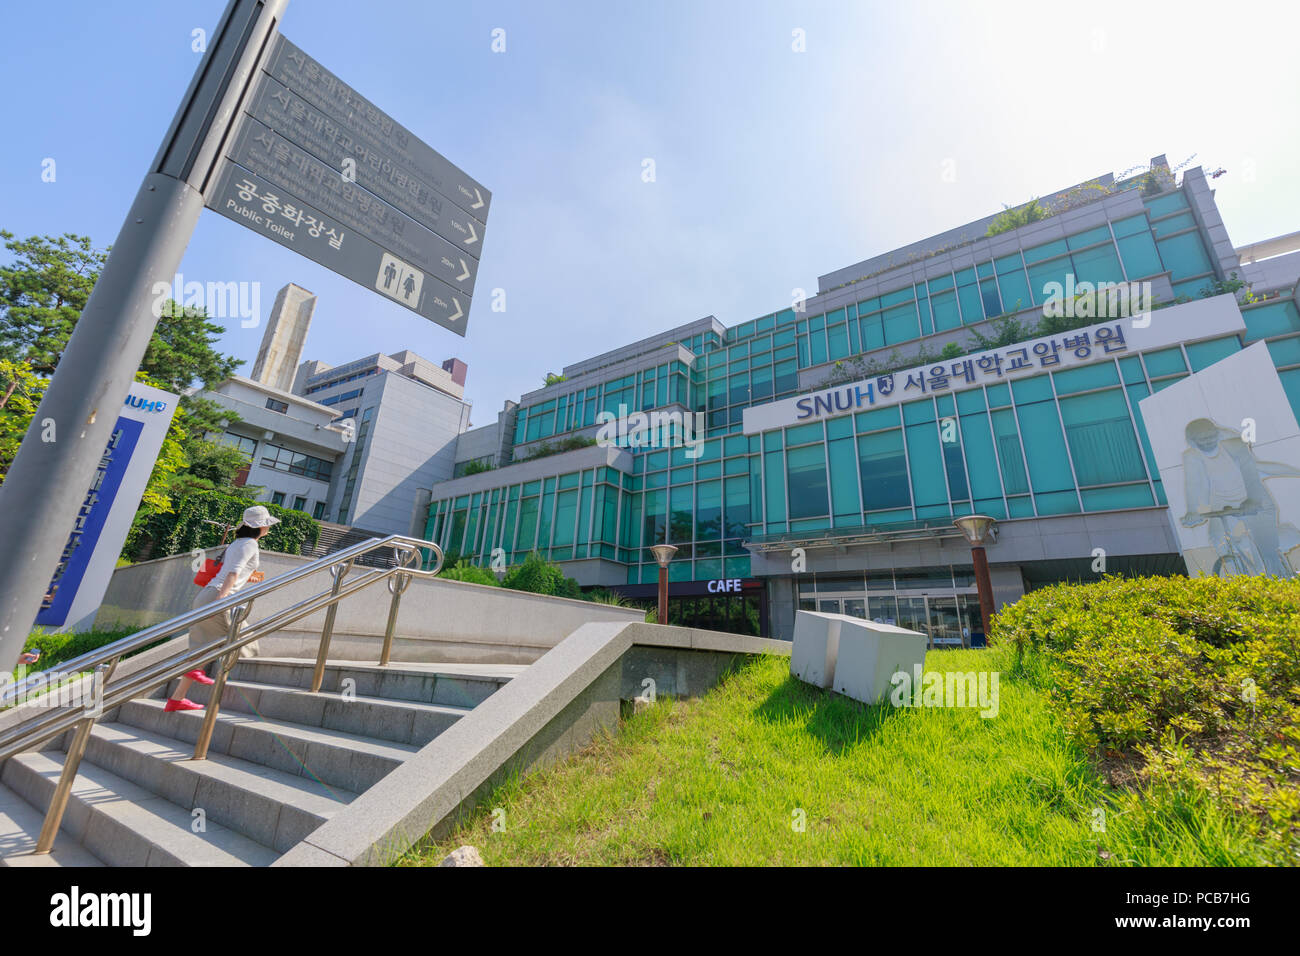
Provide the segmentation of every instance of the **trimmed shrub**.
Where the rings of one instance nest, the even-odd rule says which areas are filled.
[[[53,632],[38,628],[31,633],[23,648],[24,652],[40,649],[42,653],[36,664],[27,666],[27,672],[32,673],[45,670],[136,633],[140,629],[132,628],[100,631],[68,632]],[[131,656],[164,642],[160,640],[126,656]]]
[[[508,570],[502,582],[503,587],[540,594],[555,595],[565,579],[563,573],[559,567],[546,561],[540,554],[535,552],[528,555],[524,561]]]
[[[461,560],[454,566],[446,568],[439,572],[439,578],[492,586],[500,586],[496,576],[488,569]]]
[[[502,586],[510,589],[546,595],[584,600],[581,587],[575,579],[565,576],[559,566],[548,561],[537,552],[528,555],[523,562],[508,569],[500,583],[492,571],[463,559],[441,572],[440,577],[473,583]]]
[[[992,629],[994,641],[1013,644],[1020,667],[1044,681],[1061,710],[1066,732],[1101,759],[1127,759],[1138,765],[1139,783],[1193,787],[1207,792],[1236,811],[1254,813],[1278,858],[1294,859],[1300,839],[1300,579],[1233,577],[1106,578],[1091,584],[1057,585],[1037,590],[996,614]]]

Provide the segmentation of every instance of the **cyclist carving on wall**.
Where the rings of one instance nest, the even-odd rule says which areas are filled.
[[[1189,446],[1183,453],[1186,511],[1180,522],[1189,529],[1207,523],[1210,541],[1218,556],[1213,573],[1226,577],[1233,574],[1263,574],[1288,578],[1297,573],[1285,553],[1300,545],[1300,532],[1291,524],[1280,522],[1277,504],[1262,480],[1267,477],[1300,477],[1300,469],[1283,463],[1258,461],[1252,450],[1236,432],[1203,418],[1191,421],[1184,432]]]

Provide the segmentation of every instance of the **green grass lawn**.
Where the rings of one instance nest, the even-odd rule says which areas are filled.
[[[459,844],[476,845],[489,865],[1238,865],[1264,862],[1248,821],[1231,816],[1196,789],[1130,792],[1109,787],[1064,732],[1040,681],[1010,676],[1013,657],[1007,648],[927,654],[927,670],[1000,671],[999,714],[981,719],[978,709],[868,707],[793,679],[785,656],[756,658],[698,701],[662,700],[562,763],[503,785],[445,840],[416,846],[398,865],[434,865]]]

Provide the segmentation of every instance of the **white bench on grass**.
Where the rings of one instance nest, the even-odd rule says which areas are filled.
[[[923,666],[928,640],[927,635],[891,625],[881,624],[846,615],[808,611],[797,611],[791,659],[791,674],[801,680],[836,692],[868,704],[874,704],[887,697],[892,689],[891,677],[897,670],[912,675],[916,666]]]

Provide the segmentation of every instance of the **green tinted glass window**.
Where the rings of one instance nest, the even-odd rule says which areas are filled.
[[[961,415],[960,425],[971,495],[976,499],[998,497],[1002,495],[1002,485],[998,474],[989,417],[986,413]]]
[[[1057,290],[1049,288],[1054,282],[1064,288],[1067,276],[1073,269],[1070,258],[1066,257],[1028,266],[1029,285],[1036,302],[1040,304],[1057,294]]]
[[[764,464],[763,479],[765,490],[765,505],[766,521],[769,527],[786,521],[785,473],[784,453],[777,451],[764,454]]]
[[[1124,277],[1114,245],[1108,244],[1082,252],[1075,253],[1072,257],[1076,282],[1123,282]]]
[[[825,444],[818,444],[786,451],[787,477],[789,489],[789,513],[791,519],[814,517],[828,514],[828,502],[825,451]]]
[[[1154,379],[1161,376],[1178,373],[1185,372],[1186,368],[1181,351],[1178,347],[1143,353],[1142,357],[1145,363],[1149,377]]]
[[[828,456],[831,487],[832,512],[836,518],[851,516],[856,524],[860,519],[858,461],[853,437],[833,440],[828,443]]]
[[[1063,238],[1041,245],[1023,250],[1024,261],[1028,264],[1035,263],[1066,252],[1068,246]]]
[[[947,291],[932,296],[930,300],[933,316],[934,328],[936,332],[953,329],[961,326],[961,318],[957,302],[956,293],[952,291]]]
[[[911,503],[909,482],[902,430],[897,429],[858,437],[859,470],[864,508],[868,511],[905,507]]]
[[[1001,289],[1001,300],[1003,308],[1007,311],[1019,311],[1031,307],[1034,303],[1024,271],[1018,268],[1014,271],[999,275],[998,279]]]
[[[1007,495],[1021,494],[1029,491],[1029,485],[1014,412],[1010,409],[1001,409],[991,413],[996,448],[1001,465],[1001,470],[1005,491]]]
[[[1074,488],[1068,455],[1055,402],[1043,401],[1017,407],[1024,449],[1032,486],[1035,492],[1051,492]]]
[[[1186,345],[1185,349],[1193,371],[1198,371],[1240,350],[1240,344],[1236,336],[1231,336],[1225,338]]]
[[[695,540],[715,540],[721,537],[722,531],[722,482],[717,480],[699,482],[695,486],[696,497],[695,524]]]
[[[940,449],[938,429],[934,423],[908,426],[905,430],[914,500],[916,506],[947,504],[948,496],[944,476],[944,463]]]
[[[1119,389],[1060,399],[1060,412],[1080,486],[1116,483],[1133,480],[1145,480],[1146,476],[1141,453],[1124,396]]]
[[[1144,229],[1139,233],[1117,239],[1118,248],[1130,281],[1164,271],[1154,241],[1149,232]]]
[[[1157,242],[1163,262],[1176,279],[1211,271],[1212,267],[1198,232],[1191,232]]]
[[[1144,201],[1151,217],[1157,217],[1168,214],[1187,207],[1187,202],[1181,190],[1166,195]]]
[[[725,479],[725,515],[724,538],[738,538],[746,536],[749,532],[747,525],[751,520],[750,494],[751,486],[748,476],[739,476]]]
[[[882,314],[882,323],[884,331],[884,345],[894,344],[917,338],[919,334],[919,322],[915,306],[908,304],[889,309]]]

